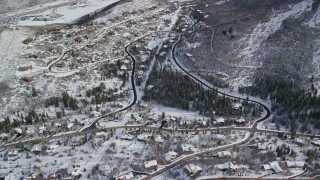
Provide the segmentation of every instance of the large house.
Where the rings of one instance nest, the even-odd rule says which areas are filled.
[[[144,162],[145,168],[148,170],[156,170],[157,169],[157,165],[158,165],[156,160],[152,160]]]
[[[272,161],[274,162],[270,162],[267,164],[265,164],[262,166],[264,170],[272,170],[277,174],[282,172],[282,171],[281,167],[280,167],[278,162],[276,161]]]
[[[202,168],[193,164],[189,164],[183,167],[186,169],[186,170],[189,176],[192,177],[196,176],[202,172]]]

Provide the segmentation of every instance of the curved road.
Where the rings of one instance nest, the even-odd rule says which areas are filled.
[[[181,37],[185,35],[181,34],[179,37],[178,41],[173,45],[172,52],[172,57],[177,66],[188,75],[199,83],[208,88],[217,92],[218,94],[225,95],[226,97],[239,99],[243,100],[247,100],[245,98],[239,97],[232,95],[231,95],[221,92],[213,87],[210,86],[199,78],[194,75],[188,71],[183,67],[179,63],[176,58],[175,51],[177,44],[181,41]],[[249,98],[248,102],[252,102],[260,105],[266,110],[267,114],[263,117],[254,122],[253,128],[256,129],[258,123],[269,118],[271,116],[271,112],[269,108],[265,105],[260,102],[254,100],[250,100]]]

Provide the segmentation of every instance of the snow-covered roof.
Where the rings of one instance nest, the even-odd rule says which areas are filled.
[[[230,157],[231,156],[231,152],[229,151],[220,151],[222,152],[218,152],[218,156],[221,157]]]
[[[270,164],[264,164],[263,167],[264,170],[271,170],[271,168]]]
[[[193,164],[187,164],[185,167],[185,168],[188,172],[192,174],[196,174],[202,171],[202,168]]]
[[[217,123],[221,123],[225,122],[225,119],[223,117],[219,117],[215,119]]]
[[[104,136],[105,137],[110,135],[110,133],[102,132],[97,132],[96,135],[96,137],[103,137]]]
[[[8,156],[17,156],[18,155],[18,151],[15,149],[11,150],[13,151],[8,152]]]
[[[57,149],[59,146],[60,145],[54,145],[56,144],[52,145],[49,146],[49,150]]]
[[[213,134],[212,137],[212,139],[225,140],[225,136],[220,134]]]
[[[238,109],[243,105],[239,103],[238,103],[234,103],[233,106],[234,109]]]
[[[155,138],[155,141],[161,143],[165,142],[164,141],[163,137],[161,135],[157,135]]]
[[[315,140],[311,141],[311,143],[315,145],[320,146],[320,140]]]
[[[235,169],[238,169],[238,166],[233,164],[232,162],[226,162],[222,164],[218,164],[217,166],[219,170]]]
[[[18,134],[22,134],[22,129],[20,128],[16,128],[15,127],[14,132]]]
[[[289,167],[304,167],[305,163],[304,161],[285,161],[285,162],[288,168]]]
[[[5,180],[16,180],[17,178],[14,174],[10,173],[11,174],[6,175],[4,179]]]
[[[176,158],[178,154],[177,153],[173,151],[170,151],[166,153],[165,156],[165,160],[169,162],[170,161]]]
[[[42,126],[40,126],[39,128],[40,132],[41,130],[44,131],[47,129],[44,125]]]
[[[1,133],[0,135],[0,139],[7,138],[10,136],[6,133]]]
[[[131,170],[130,172],[120,173],[120,175],[114,178],[117,180],[129,180],[134,178],[133,172]]]
[[[68,129],[72,128],[74,124],[73,123],[69,123],[67,126]]]
[[[79,176],[81,171],[78,169],[76,170],[71,172],[71,175],[74,176]]]
[[[238,123],[244,123],[246,120],[244,118],[241,118],[234,120]]]
[[[122,70],[127,70],[128,68],[127,69],[126,65],[123,65],[119,68]]]
[[[257,143],[257,148],[260,150],[266,150],[267,149],[267,145],[264,143]]]
[[[276,161],[271,162],[269,163],[271,167],[275,172],[275,173],[279,173],[283,171],[282,170],[281,167],[280,167],[278,162]]]
[[[148,161],[144,162],[144,164],[146,169],[151,168],[158,165],[157,162],[157,160],[150,160],[152,161]]]
[[[143,134],[139,134],[137,137],[138,140],[145,141],[150,137],[152,136],[152,134],[148,134],[144,133]]]
[[[185,153],[185,151],[193,151],[194,146],[189,144],[182,144],[181,147],[182,145],[182,149]]]
[[[120,138],[120,139],[127,140],[132,140],[133,139],[133,135],[129,134],[125,134],[125,135]]]
[[[305,143],[305,140],[300,138],[295,138],[295,142],[303,144]]]
[[[26,134],[31,135],[35,133],[35,130],[33,128],[29,128],[26,130]]]
[[[31,152],[41,152],[41,147],[43,146],[39,145],[34,145],[31,150]]]

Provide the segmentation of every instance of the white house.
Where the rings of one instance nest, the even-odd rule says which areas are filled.
[[[157,160],[150,160],[152,161],[148,161],[144,162],[145,167],[147,170],[156,169],[158,164],[157,165]]]
[[[306,163],[303,161],[285,161],[286,164],[288,168],[303,168],[304,167]]]
[[[231,152],[229,151],[220,151],[222,152],[218,152],[218,157],[222,158],[225,157],[231,157]]]
[[[41,134],[48,129],[43,125],[39,127],[39,129],[38,133]]]
[[[173,160],[177,157],[178,153],[177,153],[173,151],[170,151],[165,154],[165,159],[167,162],[171,162]]]
[[[215,119],[214,124],[224,123],[225,121],[226,120],[222,117],[219,117]]]
[[[116,180],[129,180],[134,178],[134,175],[132,171],[129,172],[121,173],[120,172],[119,176],[115,177]]]
[[[231,162],[226,162],[222,164],[218,164],[217,167],[218,169],[222,171],[229,170],[235,170],[239,168],[239,167]]]
[[[187,171],[189,175],[190,176],[194,176],[201,172],[202,170],[202,168],[193,164],[188,164],[185,166],[184,167]]]
[[[226,139],[225,135],[218,134],[214,134],[211,136],[213,140],[225,140]]]
[[[35,132],[36,131],[32,128],[28,128],[26,131],[26,134],[29,135],[33,135]]]
[[[276,161],[272,161],[274,162],[269,162],[268,164],[264,164],[263,166],[264,170],[271,170],[271,169],[277,174],[282,172],[282,171],[281,167],[280,167],[278,162]]]
[[[163,143],[165,141],[163,137],[161,135],[157,135],[155,138],[155,141],[159,143]]]
[[[22,129],[20,128],[15,128],[14,131],[15,133],[21,135],[22,133]]]
[[[130,142],[133,138],[133,135],[129,134],[125,134],[125,135],[120,138],[120,139],[125,140],[130,140]]]
[[[54,145],[50,145],[49,148],[49,150],[53,150],[58,148],[60,146],[55,144]]]
[[[40,153],[41,151],[42,146],[40,145],[34,145],[31,150],[31,152],[36,153]]]
[[[8,156],[11,157],[17,156],[19,154],[17,150],[16,149],[12,149],[14,150],[8,152]]]

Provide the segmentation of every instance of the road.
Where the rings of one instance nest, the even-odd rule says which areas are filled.
[[[177,132],[186,133],[192,132],[217,131],[218,128],[187,129],[176,129],[162,128],[151,126],[136,125],[124,126],[118,126],[101,129],[94,128],[97,122],[102,119],[112,114],[118,113],[126,110],[132,107],[136,103],[137,99],[137,95],[135,83],[135,72],[136,60],[134,56],[132,55],[128,49],[130,45],[150,34],[147,34],[125,46],[125,50],[128,55],[132,60],[132,66],[131,79],[132,89],[134,94],[134,98],[130,105],[124,108],[100,117],[93,122],[89,127],[85,128],[80,131],[76,131],[62,134],[58,135],[49,136],[33,139],[29,139],[22,141],[1,145],[0,148],[5,148],[27,143],[34,141],[45,141],[53,139],[62,138],[71,136],[76,136],[88,133],[99,131],[109,131],[117,129],[135,128],[138,129],[164,131],[173,133]],[[271,113],[270,109],[264,104],[260,102],[250,99],[247,101],[261,105],[265,110],[267,112],[265,116],[255,121],[252,127],[219,127],[219,132],[225,130],[230,130],[247,131],[245,138],[238,142],[214,148],[200,152],[195,153],[184,157],[178,160],[171,163],[164,168],[159,170],[152,173],[144,179],[150,179],[168,170],[181,163],[191,159],[195,157],[203,155],[207,153],[214,152],[230,148],[244,144],[250,141],[256,132],[269,133],[276,134],[280,133],[287,134],[291,134],[290,132],[282,131],[267,130],[263,129],[257,129],[257,124],[262,121],[267,119],[270,117]],[[215,90],[218,94],[222,94],[230,98],[235,98],[239,99],[246,100],[245,98],[239,97],[232,95],[223,93],[209,85],[208,84],[186,70],[177,60],[175,54],[176,47],[179,42],[181,42],[181,38],[185,35],[181,34],[178,39],[175,43],[172,48],[172,57],[177,66],[188,75],[196,81],[206,87],[210,89]],[[296,136],[311,137],[320,137],[320,135],[302,134],[297,133]],[[193,27],[197,25],[192,25]],[[192,32],[190,36],[192,36]]]

